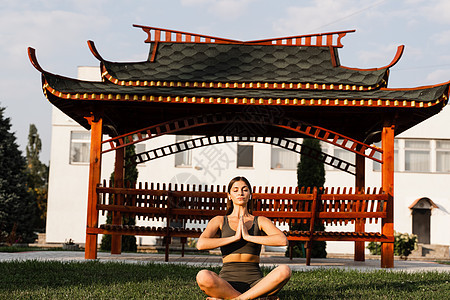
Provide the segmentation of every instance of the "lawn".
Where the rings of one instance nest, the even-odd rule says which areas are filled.
[[[94,261],[78,262],[48,262],[30,261],[18,262],[0,262],[0,299],[205,299],[204,295],[195,284],[195,276],[200,268],[168,264],[130,264],[115,262],[98,262]],[[346,271],[335,269],[321,269],[302,272],[294,272],[292,278],[279,295],[281,299],[335,299],[339,298],[354,299],[450,299],[450,272],[433,272],[411,273],[383,271],[366,272]],[[219,268],[210,268],[217,272]],[[269,269],[263,269],[267,273]]]
[[[22,246],[18,245],[20,246],[0,246],[0,253],[3,252],[11,253],[18,252],[37,251],[63,251],[65,250],[61,247],[50,248],[42,247],[36,247]]]

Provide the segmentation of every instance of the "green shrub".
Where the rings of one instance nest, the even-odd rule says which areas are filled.
[[[405,233],[399,233],[395,231],[394,234],[394,255],[400,256],[402,258],[406,259],[409,254],[414,250],[417,249],[417,235]],[[367,247],[372,255],[381,255],[381,242],[370,242]]]
[[[312,245],[311,254],[311,258],[326,258],[327,254],[326,249],[326,241],[314,241]],[[292,252],[292,257],[296,257],[305,258],[306,256],[306,242],[302,241],[298,241],[293,243]],[[290,224],[290,230],[309,231],[310,226],[309,223],[304,224]],[[316,224],[314,227],[314,231],[325,231],[325,226],[321,224]],[[285,255],[287,257],[289,257],[289,246],[286,250]]]
[[[137,250],[136,237],[131,235],[122,235],[121,250],[121,251],[128,252],[137,252]],[[104,251],[111,251],[111,235],[110,235],[104,234],[106,235],[103,235],[101,240],[100,249]],[[136,223],[134,218],[123,217],[122,224],[127,225],[135,225]],[[107,224],[111,224],[112,223],[112,219],[111,214],[108,213],[107,218]]]

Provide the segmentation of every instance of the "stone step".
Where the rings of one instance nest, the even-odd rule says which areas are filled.
[[[418,248],[412,252],[409,256],[409,258],[421,257],[432,258],[440,258],[449,259],[450,257],[450,252],[449,247],[448,245],[426,244],[418,244]]]

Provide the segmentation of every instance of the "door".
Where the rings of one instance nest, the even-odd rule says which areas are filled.
[[[418,243],[429,244],[430,244],[430,224],[431,210],[429,209],[413,209],[412,216],[413,227],[412,232],[418,236]]]

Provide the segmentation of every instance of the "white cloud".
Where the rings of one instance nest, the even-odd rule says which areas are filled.
[[[444,30],[446,31],[441,31],[436,33],[432,35],[430,41],[437,45],[441,46],[450,44],[450,30]]]
[[[202,5],[213,2],[215,1],[205,0],[181,0],[181,4],[185,6],[189,6]]]
[[[450,18],[448,17],[450,14],[450,1],[446,0],[437,0],[435,1],[430,1],[426,2],[426,6],[424,7],[423,12],[430,21],[440,23],[449,24],[450,22]]]
[[[28,46],[32,46],[38,50],[52,53],[58,48],[58,44],[62,44],[66,48],[72,46],[78,48],[86,42],[88,34],[91,28],[102,28],[107,27],[110,21],[106,18],[102,17],[65,11],[33,11],[29,10],[18,13],[14,12],[4,12],[0,13],[0,27],[6,28],[13,27],[13,31],[4,31],[0,44],[0,52],[2,55],[2,63],[4,68],[6,64],[12,64],[22,62]]]
[[[207,8],[207,11],[222,19],[235,19],[243,15],[246,11],[248,7],[254,0],[181,0],[181,4],[185,6],[199,6]]]
[[[334,0],[317,0],[312,1],[312,5],[302,6],[291,6],[286,9],[286,15],[274,23],[274,28],[276,32],[284,35],[286,34],[313,33],[326,30],[328,28],[336,28],[338,23],[347,22],[348,24],[349,19],[361,18],[366,13],[370,13],[377,4],[382,2],[368,3],[364,2],[364,6],[361,6],[361,1],[349,0],[336,1]]]
[[[450,77],[450,69],[441,69],[430,72],[427,76],[426,76],[424,84],[434,84],[443,82],[443,80],[448,80]]]

